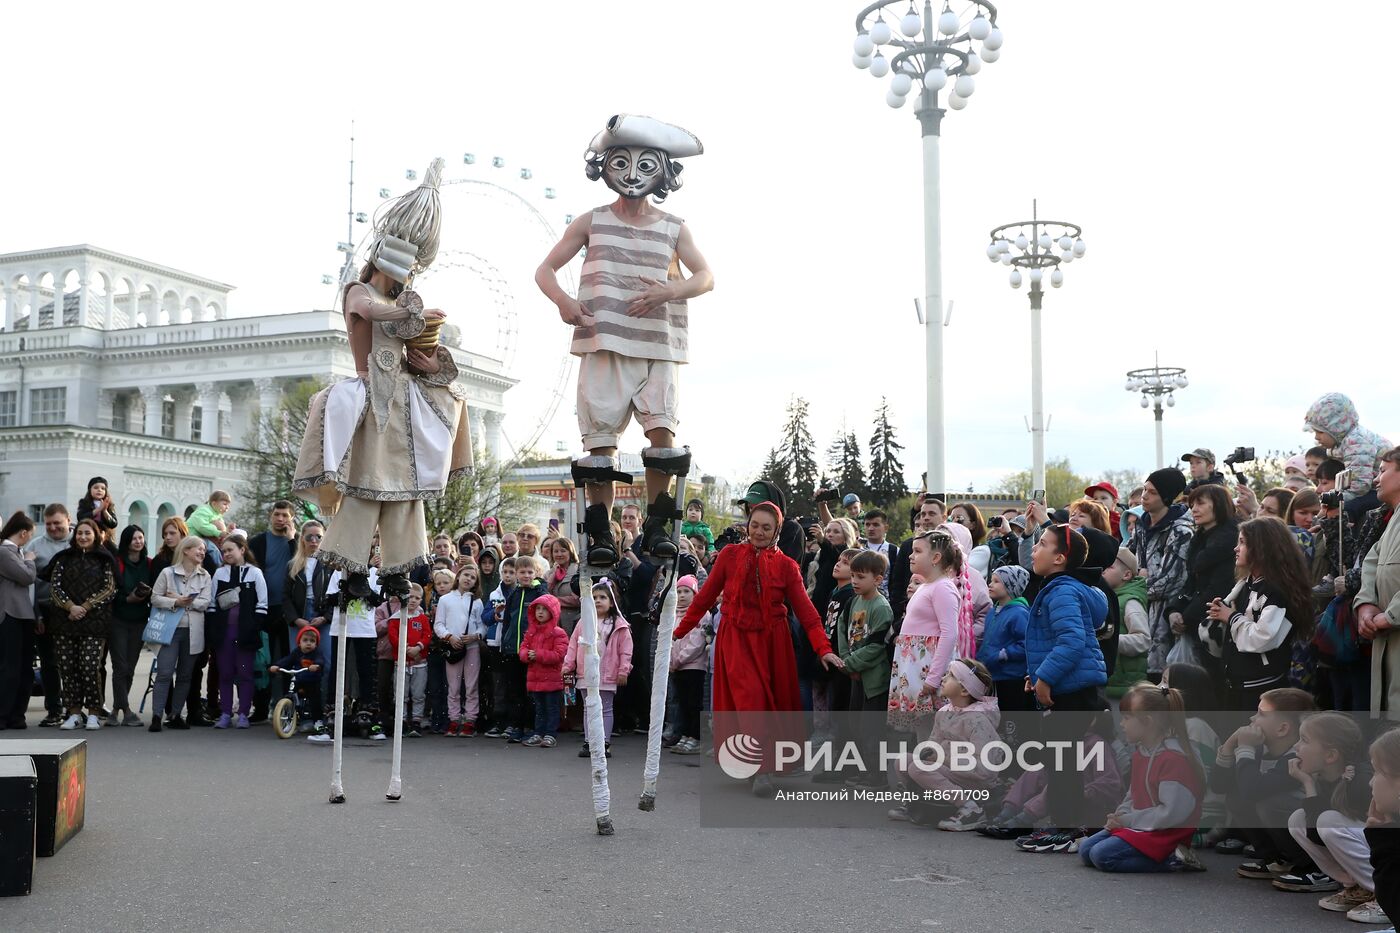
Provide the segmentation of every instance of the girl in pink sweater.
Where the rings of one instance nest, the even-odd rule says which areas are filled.
[[[974,656],[975,648],[972,630],[973,618],[969,587],[958,583],[968,574],[962,552],[949,532],[937,529],[914,538],[910,560],[912,573],[930,581],[920,587],[909,601],[900,631],[896,637],[887,714],[888,725],[895,730],[925,734],[935,709],[935,698],[950,661],[956,656]]]
[[[626,684],[632,668],[633,643],[629,624],[619,610],[611,579],[605,578],[593,585],[592,596],[596,613],[600,660],[599,692],[602,705],[605,743],[609,744],[614,720],[614,699],[618,686]],[[564,677],[578,679],[586,652],[579,651],[579,640],[583,630],[583,625],[576,625],[570,637],[562,669]],[[588,757],[590,753],[588,744],[585,740],[578,757]],[[578,688],[581,702],[586,700],[586,689],[580,684]]]

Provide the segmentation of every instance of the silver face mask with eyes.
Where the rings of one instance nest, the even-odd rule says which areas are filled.
[[[655,148],[634,146],[620,146],[608,150],[603,167],[602,176],[608,187],[623,197],[629,199],[642,199],[657,191],[662,185],[665,179],[663,154]]]

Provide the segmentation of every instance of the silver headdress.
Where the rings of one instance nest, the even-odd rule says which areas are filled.
[[[432,162],[425,173],[424,182],[414,190],[383,206],[377,214],[374,227],[376,237],[368,259],[376,268],[400,283],[407,283],[410,278],[428,268],[436,257],[440,242],[441,210],[439,187],[445,162],[440,157]]]
[[[617,114],[609,119],[604,130],[597,134],[589,146],[585,159],[590,160],[617,146],[636,146],[654,148],[665,152],[672,160],[703,154],[703,146],[696,136],[683,128],[647,116],[626,114]]]

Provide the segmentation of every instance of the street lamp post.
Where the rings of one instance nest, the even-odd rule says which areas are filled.
[[[1045,468],[1042,351],[1042,281],[1048,268],[1051,287],[1062,287],[1064,275],[1061,266],[1083,256],[1086,250],[1080,226],[1062,221],[1039,221],[1037,204],[1034,199],[1032,219],[1000,226],[992,230],[986,252],[988,260],[1012,267],[1009,280],[1012,288],[1019,288],[1022,283],[1022,269],[1027,270],[1030,281],[1032,414],[1030,428],[1033,444],[1032,489],[1046,489]]]
[[[1166,407],[1175,407],[1174,391],[1186,388],[1189,384],[1185,369],[1178,367],[1164,367],[1155,361],[1153,367],[1128,371],[1125,388],[1128,392],[1141,393],[1141,408],[1154,408],[1156,456],[1156,469],[1165,467],[1163,429],[1164,399]]]
[[[878,79],[891,75],[886,101],[891,108],[903,107],[911,91],[918,89],[919,100],[915,112],[921,127],[923,146],[926,364],[927,370],[927,491],[945,491],[945,454],[943,377],[943,305],[941,286],[940,176],[939,159],[940,124],[945,111],[938,106],[938,92],[951,84],[946,104],[952,110],[962,110],[975,89],[974,75],[999,57],[1003,40],[994,4],[985,0],[973,0],[966,11],[967,22],[945,4],[936,18],[931,0],[924,0],[922,16],[912,0],[876,0],[857,14],[853,63]],[[888,45],[895,54],[887,60],[883,48]]]

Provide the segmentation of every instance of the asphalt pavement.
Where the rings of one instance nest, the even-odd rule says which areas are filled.
[[[822,829],[703,828],[701,800],[713,783],[700,772],[715,767],[707,758],[664,755],[656,812],[639,812],[644,737],[620,736],[610,763],[616,836],[599,838],[593,831],[588,762],[576,757],[577,735],[566,735],[556,749],[534,749],[482,737],[404,739],[404,799],[386,802],[391,744],[350,741],[345,752],[345,805],[328,804],[331,751],[301,739],[281,740],[264,723],[247,730],[148,733],[131,727],[65,734],[50,728],[0,732],[0,754],[5,740],[79,736],[89,740],[86,827],[53,858],[39,860],[33,895],[0,900],[0,928],[7,931],[276,930],[501,930],[912,931],[1260,931],[1292,928],[1344,932],[1367,929],[1315,907],[1316,896],[1275,892],[1266,882],[1236,879],[1233,860],[1207,852],[1205,874],[1105,875],[1081,865],[1076,856],[1020,854],[1010,843],[898,824]]]

